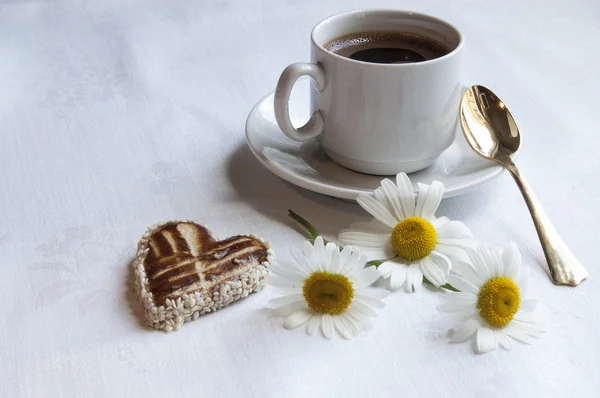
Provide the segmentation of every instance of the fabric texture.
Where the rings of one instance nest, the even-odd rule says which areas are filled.
[[[0,261],[0,395],[4,397],[163,397],[167,396],[308,397],[567,396],[600,397],[600,273],[596,255],[600,214],[598,80],[600,3],[586,0],[530,2],[511,0],[499,2],[414,0],[338,1],[72,1],[5,1],[0,4]],[[210,227],[217,237],[252,233],[270,241],[279,259],[290,260],[289,247],[301,245],[305,236],[286,216],[289,207],[313,222],[329,240],[352,223],[371,219],[359,206],[297,188],[272,175],[256,161],[244,143],[244,122],[253,105],[274,88],[280,73],[290,63],[309,60],[309,32],[316,23],[332,14],[365,7],[406,9],[432,14],[455,24],[466,36],[464,84],[483,84],[495,91],[510,108],[523,134],[523,147],[517,161],[561,235],[591,275],[577,288],[553,286],[544,270],[545,260],[524,201],[508,174],[460,196],[443,201],[436,215],[464,222],[480,242],[497,247],[516,241],[531,276],[530,295],[540,300],[539,309],[548,331],[531,346],[515,343],[512,350],[476,356],[468,344],[449,344],[448,325],[436,310],[442,295],[425,289],[415,294],[392,293],[374,321],[374,329],[349,340],[308,337],[302,330],[288,331],[267,310],[268,289],[183,326],[179,332],[167,334],[144,328],[131,286],[136,244],[148,226],[163,220],[190,219]]]

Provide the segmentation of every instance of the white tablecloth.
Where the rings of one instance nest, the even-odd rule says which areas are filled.
[[[273,88],[282,69],[291,62],[309,60],[309,32],[313,25],[331,14],[367,6],[365,1],[165,1],[120,1],[4,2],[0,7],[0,267],[0,395],[4,397],[225,396],[287,397],[440,396],[600,396],[600,276],[596,254],[599,235],[599,175],[600,123],[598,118],[600,5],[596,0],[548,1],[372,1],[367,7],[411,9],[444,18],[461,28],[467,38],[465,82],[484,84],[496,91],[510,108],[522,130],[524,146],[518,162],[563,237],[592,275],[578,288],[554,287],[543,270],[544,258],[526,208],[514,183],[507,174],[469,193],[444,201],[438,214],[464,221],[484,244],[503,245],[516,240],[532,273],[532,288],[549,331],[533,345],[477,356],[468,344],[448,344],[448,326],[436,310],[441,294],[426,290],[412,295],[399,292],[390,296],[372,331],[352,340],[312,338],[300,330],[286,332],[266,308],[268,290],[168,334],[146,329],[140,322],[138,304],[132,296],[130,266],[138,239],[148,226],[159,220],[192,219],[210,226],[220,237],[252,232],[271,241],[280,260],[289,258],[289,248],[305,239],[285,215],[290,207],[314,222],[330,238],[352,222],[369,218],[358,206],[296,188],[272,175],[253,158],[244,141],[244,121],[253,104]]]

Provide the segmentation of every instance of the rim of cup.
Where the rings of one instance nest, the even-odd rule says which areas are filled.
[[[414,67],[418,65],[428,65],[440,62],[452,57],[460,51],[464,44],[464,38],[460,30],[450,23],[439,18],[426,14],[412,11],[385,9],[367,9],[365,10],[357,10],[333,15],[324,19],[314,26],[311,32],[311,41],[316,49],[326,54],[339,60],[356,64],[367,67],[367,66],[381,68],[407,68]],[[405,17],[409,15],[413,19],[420,19],[444,26],[452,31],[458,38],[458,44],[446,54],[440,57],[415,63],[385,64],[381,63],[373,63],[351,59],[337,54],[326,49],[323,43],[317,40],[317,36],[324,26],[338,22],[340,20],[355,17],[358,15],[375,17],[380,16],[389,16],[394,14]],[[351,32],[341,35],[351,34]],[[329,41],[334,40],[332,37]],[[436,40],[429,38],[431,40]]]

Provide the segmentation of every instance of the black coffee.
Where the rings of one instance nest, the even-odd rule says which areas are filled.
[[[364,32],[347,35],[333,40],[324,46],[327,50],[339,55],[352,59],[366,62],[375,63],[395,64],[420,62],[437,58],[448,54],[450,50],[433,40],[401,32],[373,31],[375,32]]]

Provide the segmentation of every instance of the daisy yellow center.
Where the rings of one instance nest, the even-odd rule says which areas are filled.
[[[308,306],[313,310],[320,313],[339,314],[348,308],[351,303],[354,296],[354,290],[352,285],[348,278],[340,274],[336,274],[327,272],[314,272],[304,281],[303,288],[303,295]]]
[[[482,318],[490,325],[498,327],[502,327],[508,324],[520,308],[520,290],[513,280],[507,277],[495,277],[488,280],[481,288],[478,297],[477,307]]]
[[[437,232],[431,223],[425,219],[420,217],[409,217],[397,223],[392,232],[391,238],[392,246],[397,255],[404,259],[412,261],[420,259],[430,254],[435,247],[437,240]]]

